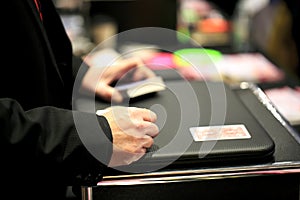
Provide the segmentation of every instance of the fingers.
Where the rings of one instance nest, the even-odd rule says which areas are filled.
[[[157,118],[157,115],[153,112],[150,110],[146,109],[142,109],[144,112],[143,116],[143,120],[151,122],[156,122]]]
[[[154,123],[157,117],[155,113],[147,109],[142,108],[130,107],[128,108],[120,106],[115,107],[109,107],[108,112],[103,115],[107,118],[109,123],[112,131],[114,148],[110,164],[110,166],[115,166],[120,165],[129,164],[137,160],[143,156],[146,152],[146,150],[152,146],[154,142],[153,138],[157,136],[159,132],[158,126]]]
[[[112,101],[120,103],[123,101],[122,95],[115,89],[111,85],[114,81],[118,81],[118,83],[122,83],[122,81],[126,82],[131,81],[135,81],[142,80],[146,78],[150,78],[156,76],[154,72],[145,66],[144,65],[141,59],[137,58],[128,58],[115,63],[109,67],[105,68],[101,68],[93,67],[88,71],[89,77],[84,79],[89,84],[85,84],[89,90],[94,91],[95,86],[96,84],[96,94],[101,97],[107,101],[113,100]],[[93,81],[91,83],[91,77]]]
[[[155,124],[151,122],[146,121],[142,122],[140,126],[142,130],[141,130],[144,134],[152,137],[153,138],[157,136],[159,132],[159,129],[156,124]]]
[[[142,63],[140,59],[133,58],[129,58],[127,59],[120,61],[122,62],[116,63],[118,67],[116,68],[118,68],[118,72],[122,75],[126,74],[126,73],[140,65],[142,65]]]
[[[143,138],[142,146],[141,151],[141,153],[145,153],[146,149],[151,147],[153,145],[154,141],[152,137],[145,135]]]
[[[148,135],[152,137],[156,137],[157,136],[159,132],[159,128],[158,127],[155,123],[157,119],[157,115],[152,111],[148,109],[142,108],[130,107],[131,111],[132,109],[131,118],[134,119],[140,119],[138,120],[134,120],[136,124],[137,130],[140,133],[144,133],[142,134]]]
[[[153,122],[155,122],[157,119],[157,115],[152,111],[148,109],[142,108],[132,108],[133,110],[133,114],[134,116],[132,117],[139,117],[146,121]]]
[[[124,76],[127,72],[128,73],[132,72],[133,74],[132,81],[136,81],[141,80],[148,78],[155,77],[156,75],[152,70],[145,66],[141,59],[134,57],[132,58],[130,58],[123,60],[119,63],[116,64],[120,65],[118,67],[118,74],[119,72],[120,76]],[[136,71],[133,71],[134,70]]]
[[[119,91],[112,87],[106,84],[99,84],[96,90],[97,95],[101,96],[104,100],[109,101],[111,100],[115,102],[120,103],[123,101],[123,98]]]
[[[156,75],[153,71],[146,66],[144,65],[140,65],[137,69],[133,76],[133,81],[143,80],[143,79],[155,77]]]
[[[131,146],[126,149],[124,149],[122,150],[130,154],[144,154],[148,148],[149,148],[153,145],[154,141],[153,138],[147,135],[144,136],[140,138],[136,139],[136,144]]]

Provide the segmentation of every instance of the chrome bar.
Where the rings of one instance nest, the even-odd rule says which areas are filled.
[[[245,166],[217,168],[196,169],[182,170],[175,170],[156,172],[137,174],[123,175],[105,176],[102,181],[97,184],[101,186],[116,185],[133,185],[146,184],[163,183],[167,183],[181,181],[206,180],[207,179],[232,178],[236,177],[255,176],[262,175],[279,174],[300,173],[300,162],[276,162],[278,163],[269,164],[255,165]]]
[[[82,186],[81,188],[82,200],[93,200],[93,191],[92,187],[88,186]]]

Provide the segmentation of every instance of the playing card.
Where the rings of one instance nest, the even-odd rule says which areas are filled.
[[[140,96],[151,93],[160,91],[165,90],[166,87],[162,77],[157,76],[155,77],[154,77],[139,81],[125,84],[119,85],[115,87],[125,98],[130,97],[128,98],[132,98]]]
[[[190,128],[190,131],[195,142],[202,141],[223,140],[242,139],[246,139],[251,138],[251,135],[243,124],[239,124],[235,125],[231,125],[213,126],[193,127]]]

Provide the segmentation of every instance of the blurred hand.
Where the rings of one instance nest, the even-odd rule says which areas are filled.
[[[122,95],[114,88],[110,85],[120,79],[128,81],[136,81],[144,79],[153,77],[155,76],[154,72],[144,65],[141,59],[137,58],[129,58],[127,59],[123,59],[107,67],[101,67],[97,66],[95,67],[91,66],[83,79],[82,84],[82,88],[88,91],[93,92],[98,96],[102,98],[107,101],[113,101],[119,103],[123,101]]]
[[[132,162],[136,161],[142,157],[146,153],[146,149],[151,147],[153,143],[153,138],[157,136],[159,131],[158,127],[154,123],[157,119],[156,114],[150,110],[141,108],[131,107],[114,106],[107,109],[106,108],[107,112],[102,115],[106,117],[111,128],[113,139],[113,150],[112,157],[109,164],[109,167],[113,167],[131,164]]]

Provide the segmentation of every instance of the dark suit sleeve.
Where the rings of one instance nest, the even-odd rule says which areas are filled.
[[[74,77],[76,77],[80,68],[84,68],[83,72],[84,71],[86,72],[88,68],[87,64],[83,63],[83,60],[79,57],[75,55],[73,55],[72,60],[73,78]]]
[[[89,67],[80,57],[73,55],[72,60],[72,71],[74,80],[76,79],[78,80],[74,81],[75,83],[80,84],[81,84],[82,80],[87,72]],[[79,88],[80,87],[79,85],[75,85],[75,87]]]
[[[49,182],[53,181],[55,184],[70,185],[76,183],[81,185],[86,184],[95,184],[97,175],[103,173],[110,159],[112,151],[112,138],[111,131],[105,117],[97,117],[93,114],[77,112],[50,107],[43,107],[34,109],[24,112],[18,103],[11,99],[0,99],[0,128],[1,158],[2,168],[9,176],[2,176],[7,183],[20,178],[31,179],[43,177]],[[81,133],[79,134],[73,118],[82,119],[78,126],[81,126],[82,130],[86,129],[87,133]],[[92,130],[92,126],[88,122],[96,118],[99,128],[96,130]],[[101,155],[98,158],[96,154]]]

